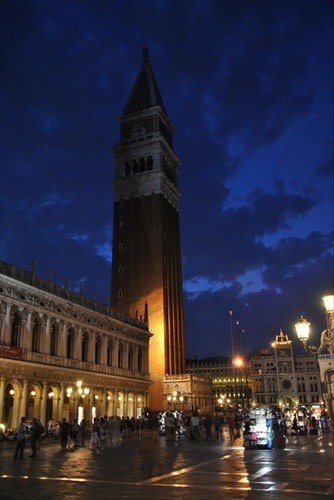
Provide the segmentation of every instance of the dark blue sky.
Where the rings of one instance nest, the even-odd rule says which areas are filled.
[[[100,303],[110,290],[113,205],[113,155],[110,150],[119,138],[118,116],[122,113],[142,61],[142,46],[149,45],[151,63],[171,122],[175,126],[174,148],[180,158],[181,228],[186,342],[186,356],[231,354],[229,309],[245,331],[247,351],[269,347],[280,328],[294,340],[294,323],[302,313],[312,324],[313,342],[318,344],[320,331],[325,328],[325,316],[321,299],[326,289],[333,286],[333,1],[82,1],[1,1],[1,258],[28,270],[33,259],[39,260],[35,273],[46,278],[54,267],[54,281],[61,285],[71,276],[70,288],[79,291],[81,281],[85,281],[85,295],[92,297],[95,289]]]

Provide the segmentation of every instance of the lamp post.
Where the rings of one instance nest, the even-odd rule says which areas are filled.
[[[242,329],[243,348],[244,361],[245,373],[245,390],[247,401],[247,407],[249,410],[249,400],[248,381],[248,376],[247,357],[246,352],[245,335],[245,331],[246,330]]]
[[[86,385],[83,389],[83,382],[79,379],[76,383],[76,387],[73,391],[73,389],[70,385],[66,390],[66,395],[70,403],[71,408],[69,416],[70,419],[75,418],[81,419],[85,418],[84,413],[84,400],[90,391]],[[71,397],[73,399],[71,402]]]
[[[334,355],[334,332],[333,328],[334,308],[334,294],[330,292],[323,297],[326,310],[326,317],[327,327],[321,334],[320,341],[320,345],[318,348],[313,345],[307,345],[308,343],[310,332],[310,328],[311,323],[301,316],[299,321],[294,325],[296,329],[297,337],[303,344],[305,351],[311,354],[320,354],[325,348],[327,345],[330,354]]]
[[[235,408],[237,412],[238,410],[237,387],[236,380],[236,374],[235,355],[234,335],[233,322],[232,316],[234,311],[230,310],[229,312],[230,316],[230,327],[231,335],[232,355],[233,375],[234,379],[234,383],[235,401]]]
[[[334,296],[333,292],[328,291],[323,298],[325,309],[327,327],[321,334],[319,347],[312,345],[308,345],[310,330],[310,324],[306,319],[301,316],[300,320],[293,326],[295,326],[298,339],[302,342],[305,351],[313,355],[318,355],[318,360],[320,372],[320,378],[322,386],[323,397],[331,419],[334,419],[334,384],[333,377],[334,345],[334,330],[333,326],[334,316]],[[329,354],[320,355],[327,347]]]

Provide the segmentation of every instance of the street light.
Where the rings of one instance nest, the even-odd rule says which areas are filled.
[[[234,335],[233,322],[232,318],[233,312],[232,310],[229,311],[230,319],[230,328],[231,336],[232,356],[232,363],[234,383],[235,401],[236,412],[237,410],[238,412],[238,401],[237,390],[236,375],[235,354]]]
[[[334,318],[334,293],[329,291],[324,295],[323,300],[325,305],[327,328],[321,333],[320,340],[320,344],[318,348],[313,345],[307,345],[309,338],[309,329],[310,323],[301,317],[300,321],[294,325],[296,329],[298,338],[303,344],[305,351],[313,355],[318,355],[318,362],[320,373],[320,377],[322,389],[322,395],[328,412],[331,419],[334,420],[334,383],[332,375],[334,356],[334,326],[333,322]],[[327,347],[330,354],[320,354]]]
[[[297,337],[303,344],[305,351],[311,354],[320,354],[325,348],[327,345],[330,354],[334,354],[334,331],[333,327],[334,309],[334,295],[332,292],[328,292],[323,298],[326,310],[326,317],[327,327],[321,334],[320,341],[320,345],[318,348],[313,345],[307,345],[308,343],[310,332],[310,324],[302,315],[298,322],[294,326],[296,329]]]

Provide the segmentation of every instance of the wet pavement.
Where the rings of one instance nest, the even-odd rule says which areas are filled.
[[[232,443],[226,437],[224,441],[212,442],[192,442],[183,436],[177,441],[166,441],[164,437],[145,435],[140,439],[123,441],[121,446],[106,447],[98,453],[91,451],[89,446],[77,449],[61,450],[58,442],[46,443],[38,449],[36,458],[29,458],[30,450],[27,445],[24,460],[13,460],[14,448],[4,448],[0,449],[0,500],[26,500],[123,499],[135,499],[184,500],[195,499],[216,500],[220,498],[228,499],[283,499],[310,500],[334,497],[334,436],[332,431],[320,436],[304,436],[297,439],[289,437],[289,442],[285,450],[244,450],[241,438]]]

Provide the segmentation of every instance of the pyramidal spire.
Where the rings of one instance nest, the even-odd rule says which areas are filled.
[[[143,61],[128,100],[124,109],[123,114],[132,113],[156,106],[160,106],[163,111],[167,114],[154,74],[150,63],[148,47],[143,47]]]

